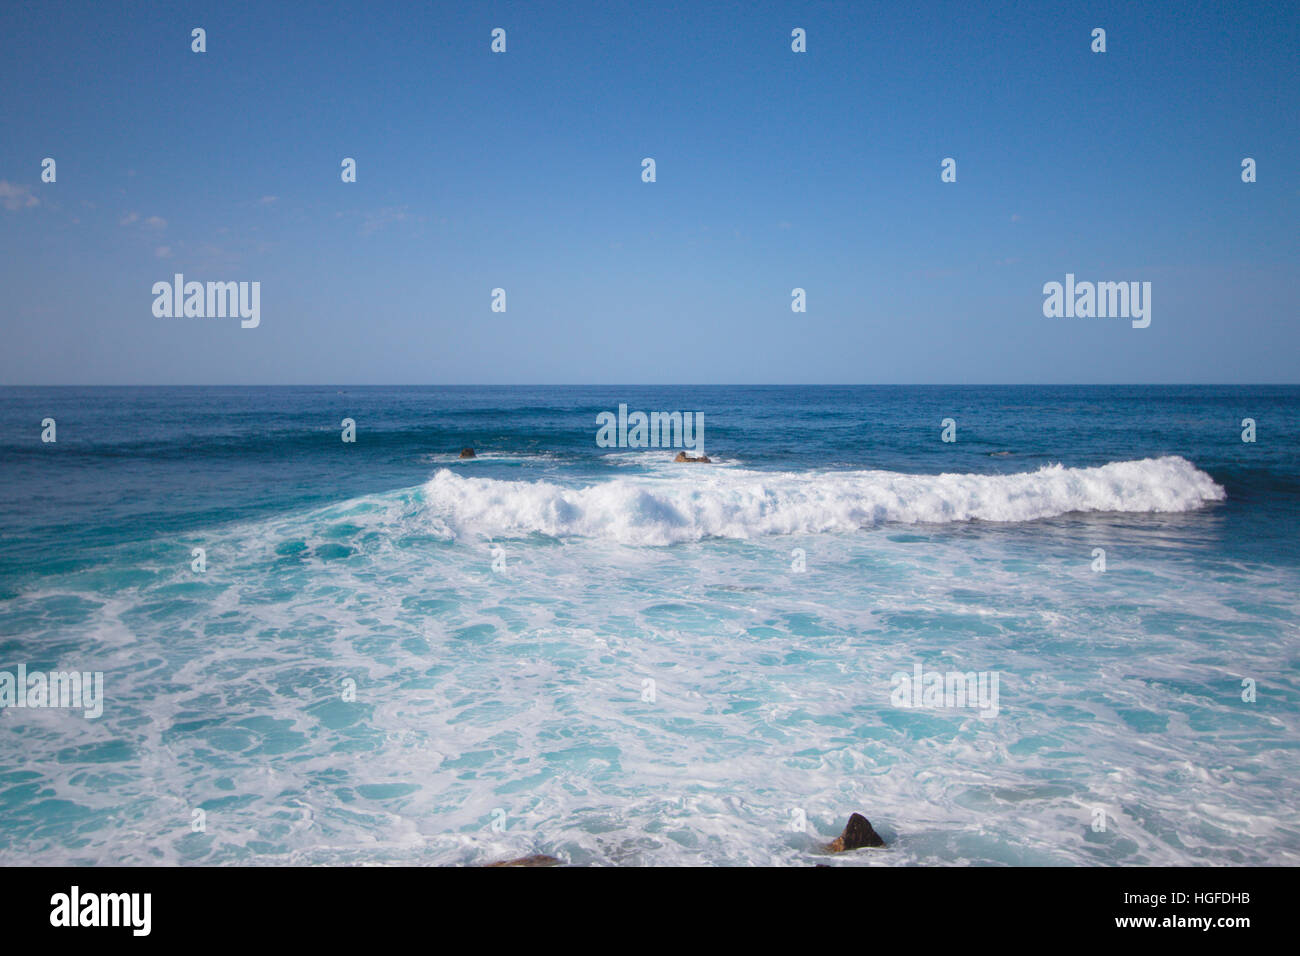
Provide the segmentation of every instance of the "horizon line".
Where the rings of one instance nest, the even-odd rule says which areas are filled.
[[[1104,388],[1139,387],[1173,388],[1180,387],[1299,387],[1300,382],[1189,382],[982,382],[972,383],[916,382],[912,383],[882,382],[799,383],[794,382],[668,383],[573,383],[350,383],[342,382],[290,383],[74,383],[22,384],[0,383],[0,389],[41,388],[367,388],[742,388],[851,388],[874,387],[904,388],[1077,387]]]

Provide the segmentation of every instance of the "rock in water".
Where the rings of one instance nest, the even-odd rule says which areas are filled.
[[[561,865],[562,861],[556,858],[542,854],[537,854],[531,856],[486,864],[487,867],[541,867]]]
[[[857,813],[852,813],[842,834],[833,841],[828,848],[832,852],[840,852],[858,849],[864,847],[878,847],[886,845],[883,839],[875,832],[870,823],[865,817]]]
[[[711,460],[705,455],[701,455],[697,457],[688,456],[685,451],[680,451],[674,460],[675,462],[704,463],[711,463]]]
[[[459,458],[464,459],[475,458],[476,456],[474,449],[469,447],[467,447],[462,449],[459,455]]]

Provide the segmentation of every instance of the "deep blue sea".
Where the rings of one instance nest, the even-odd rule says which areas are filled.
[[[0,388],[0,670],[103,672],[103,716],[66,708],[0,708],[0,864],[477,863],[542,852],[579,864],[1300,864],[1300,387],[612,387]],[[702,413],[709,464],[674,464],[675,450],[598,447],[597,415],[628,410]],[[900,706],[895,675],[922,672],[997,674],[997,713],[950,701]],[[827,858],[821,849],[854,810],[865,814],[890,845]],[[343,418],[356,421],[356,442],[341,441]],[[42,442],[43,419],[56,420],[56,442]],[[1244,418],[1256,421],[1256,442],[1242,441]]]

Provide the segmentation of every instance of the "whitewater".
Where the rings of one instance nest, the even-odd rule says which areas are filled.
[[[756,535],[845,532],[887,523],[909,524],[966,521],[1026,522],[1077,512],[1180,512],[1225,499],[1224,489],[1182,457],[1112,463],[1094,468],[1068,468],[1055,464],[1022,474],[1000,475],[960,474],[921,475],[874,471],[779,473],[672,465],[675,473],[608,481],[574,489],[543,481],[525,482],[466,477],[441,468],[422,491],[433,522],[448,534],[581,536],[611,539],[626,544],[664,545],[713,537],[745,539]]]
[[[103,714],[91,721],[72,709],[0,709],[0,863],[473,865],[542,852],[578,865],[868,865],[1300,864],[1300,818],[1291,804],[1300,726],[1300,569],[1294,456],[1280,443],[1244,446],[1234,425],[1246,407],[1273,431],[1292,427],[1293,396],[1149,390],[732,390],[621,395],[595,390],[187,390],[0,395],[8,435],[49,413],[60,418],[60,446],[5,446],[0,469],[0,671],[103,673]],[[647,408],[703,408],[715,465],[673,464],[670,453],[598,449],[583,428],[619,400]],[[998,675],[997,714],[895,706],[893,675],[921,670]],[[888,847],[828,857],[823,851],[853,811],[867,816]],[[942,445],[936,424],[953,408],[964,439]],[[358,421],[358,444],[345,447],[332,427],[346,415]]]

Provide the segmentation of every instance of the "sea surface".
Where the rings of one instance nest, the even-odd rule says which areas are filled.
[[[103,716],[63,708],[0,708],[0,864],[474,864],[543,852],[580,865],[1300,864],[1300,387],[593,387],[0,388],[0,670],[103,672]],[[703,413],[709,465],[672,463],[676,450],[598,447],[597,415],[628,410]],[[923,671],[997,674],[997,715],[964,706],[900,706],[894,675]],[[854,811],[866,814],[889,846],[828,857],[822,849]],[[41,441],[43,419],[56,419],[56,442]],[[356,442],[341,441],[343,418],[356,421]],[[1242,442],[1243,418],[1256,421],[1257,441]]]

